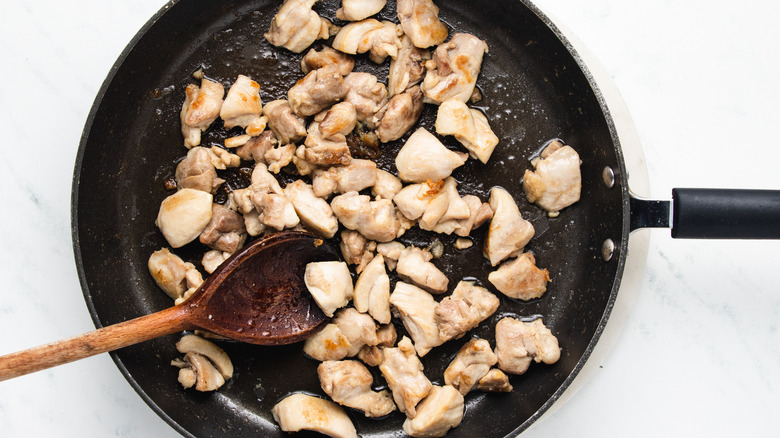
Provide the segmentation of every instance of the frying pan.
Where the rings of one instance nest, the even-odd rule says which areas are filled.
[[[485,199],[491,186],[512,187],[522,211],[537,227],[537,236],[530,246],[541,265],[549,269],[554,280],[546,297],[526,304],[503,299],[500,315],[542,316],[564,346],[561,362],[551,367],[536,366],[513,381],[515,393],[500,396],[472,394],[467,398],[467,417],[450,436],[506,436],[522,432],[560,396],[585,362],[605,324],[620,284],[631,227],[642,225],[630,208],[648,204],[631,198],[618,137],[605,105],[586,68],[553,26],[534,6],[523,2],[494,2],[477,10],[465,3],[451,2],[441,6],[441,16],[452,28],[476,34],[490,45],[479,84],[485,98],[481,103],[503,145],[486,167],[472,161],[453,175],[461,181],[461,193],[474,193]],[[159,12],[130,44],[102,88],[87,123],[78,158],[74,180],[73,233],[78,269],[88,304],[98,326],[114,323],[167,307],[171,303],[156,287],[145,269],[147,256],[165,243],[152,224],[160,201],[166,194],[163,181],[171,176],[177,160],[183,155],[177,114],[190,73],[203,66],[209,76],[228,84],[241,72],[260,80],[265,101],[280,97],[300,75],[295,55],[271,49],[262,37],[277,6],[276,2],[231,2],[181,1]],[[182,391],[169,360],[177,356],[172,339],[164,338],[112,354],[123,373],[149,404],[180,433],[197,436],[238,435],[282,436],[270,418],[270,407],[287,392],[299,390],[318,392],[314,363],[300,355],[300,346],[267,349],[237,344],[225,345],[239,372],[218,394],[194,394]],[[583,200],[553,220],[523,200],[519,189],[520,177],[532,155],[550,138],[561,138],[581,152],[584,184]],[[484,263],[477,263],[482,235],[475,233],[475,249],[465,254],[448,251],[439,263],[448,272],[484,281],[489,271]],[[389,436],[400,430],[400,415],[376,423],[352,414],[363,436]],[[460,344],[452,343],[425,357],[426,372],[435,381]],[[379,164],[389,169],[398,143],[388,145]],[[497,316],[476,329],[475,334],[489,339]],[[216,142],[226,134],[217,127],[204,137],[204,143]],[[420,244],[431,240],[427,235],[410,233],[405,242]],[[602,255],[606,239],[615,243],[608,261]],[[605,167],[612,169],[614,184],[603,184]],[[429,108],[420,123],[430,128],[433,118]],[[333,17],[332,6],[317,7],[321,15]],[[186,248],[185,257],[196,258],[198,248]],[[382,72],[365,62],[356,69]],[[393,4],[381,14],[392,20]]]

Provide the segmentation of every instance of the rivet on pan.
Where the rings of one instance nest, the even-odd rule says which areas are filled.
[[[612,188],[615,184],[615,175],[613,170],[610,166],[606,166],[603,170],[602,175],[603,181],[607,188]]]
[[[606,261],[610,261],[614,253],[615,247],[614,243],[611,239],[607,239],[603,242],[602,247],[602,258]]]

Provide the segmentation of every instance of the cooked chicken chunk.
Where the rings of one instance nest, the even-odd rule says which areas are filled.
[[[332,317],[335,311],[340,308],[346,306],[353,295],[353,286],[351,276],[347,264],[343,262],[333,261],[328,261],[324,262],[315,262],[307,264],[305,269],[304,280],[307,288],[320,308],[328,317]]]
[[[484,203],[477,197],[473,195],[467,195],[461,198],[468,204],[470,213],[468,219],[458,220],[457,225],[454,229],[456,235],[464,237],[468,236],[472,230],[477,228],[493,217],[493,211],[488,203]]]
[[[432,385],[423,372],[424,367],[417,356],[411,341],[407,338],[403,337],[396,348],[384,348],[382,361],[379,368],[391,391],[395,402],[400,411],[404,413],[409,417],[414,417],[417,413],[416,405],[431,391]]]
[[[200,235],[199,240],[202,243],[214,249],[232,254],[242,247],[246,237],[246,232],[243,217],[226,206],[214,203],[212,206],[212,212],[211,219]]]
[[[401,28],[403,29],[404,34],[408,36],[416,47],[425,48],[438,45],[445,41],[448,35],[447,27],[438,19],[439,8],[435,5],[432,0],[399,0],[397,3],[397,13]]]
[[[219,115],[221,107],[223,103],[224,89],[223,85],[203,77],[200,88],[194,84],[188,85],[185,90],[185,100],[180,114],[181,122],[181,128],[184,139],[184,145],[188,148],[199,145],[201,140],[201,135]]]
[[[361,273],[366,266],[374,257],[373,251],[376,249],[376,242],[370,242],[357,231],[347,229],[342,231],[340,234],[339,246],[344,259],[348,264],[357,265],[356,272]]]
[[[404,432],[413,437],[442,437],[452,428],[457,427],[463,418],[464,408],[464,397],[458,390],[448,385],[443,386],[434,386],[426,397],[417,407],[417,414],[413,417],[409,417],[404,421],[403,428]]]
[[[288,101],[294,113],[301,116],[309,116],[314,115],[340,101],[346,96],[348,89],[336,64],[326,64],[324,67],[311,71],[288,90]]]
[[[537,319],[531,322],[525,322],[509,317],[504,317],[496,325],[496,344],[495,353],[498,359],[498,366],[503,372],[514,374],[523,374],[528,368],[532,360],[549,364],[557,362],[560,357],[560,350],[557,338],[551,332],[543,323],[541,319]]]
[[[262,163],[256,163],[253,169],[250,188],[252,197],[255,204],[259,206],[261,202],[262,196],[268,193],[282,194],[284,193],[275,177],[269,172],[267,166]]]
[[[321,197],[326,197],[333,193],[344,193],[354,191],[360,191],[366,188],[374,186],[377,180],[377,170],[376,163],[370,160],[356,159],[352,159],[348,165],[344,166],[333,166],[325,170],[314,170],[313,175],[312,184],[315,195]]]
[[[378,366],[381,364],[383,357],[383,351],[384,347],[391,347],[395,344],[397,337],[397,333],[395,327],[392,323],[381,325],[377,332],[377,337],[378,343],[374,346],[364,346],[358,354],[358,358],[369,366]]]
[[[445,383],[452,386],[460,392],[464,396],[475,387],[478,383],[489,371],[491,367],[497,363],[497,357],[493,352],[488,341],[481,339],[471,339],[459,350],[454,360],[452,361],[444,372]]]
[[[325,361],[318,366],[317,371],[321,386],[324,392],[339,404],[363,411],[366,417],[383,417],[396,409],[390,391],[386,389],[378,392],[372,390],[373,377],[369,371],[361,362],[353,360],[346,360],[342,361]]]
[[[569,146],[561,146],[561,142],[554,142],[543,151],[543,158],[532,162],[536,171],[526,170],[523,179],[523,187],[529,202],[535,203],[554,215],[562,209],[580,200],[581,184],[580,159],[576,151]]]
[[[457,33],[447,42],[439,45],[434,52],[432,60],[426,62],[427,72],[422,84],[422,89],[427,102],[438,104],[454,97],[464,102],[468,101],[474,92],[477,79],[480,72],[483,56],[488,50],[487,44],[475,36],[464,33]]]
[[[352,158],[346,139],[345,135],[338,133],[332,135],[326,138],[319,129],[319,123],[315,121],[310,124],[303,152],[305,160],[316,165],[327,165],[340,164],[345,165],[349,164]]]
[[[211,250],[204,253],[201,262],[206,272],[210,274],[214,272],[231,254],[229,253],[217,250]]]
[[[184,262],[180,257],[170,252],[166,247],[156,251],[150,256],[147,266],[152,277],[160,288],[169,296],[174,300],[182,298],[189,290],[197,289],[203,282],[201,274],[192,263]]]
[[[297,142],[305,138],[307,132],[304,118],[295,114],[288,100],[275,100],[266,104],[264,108],[264,113],[268,119],[268,125],[275,135],[278,140],[279,144],[287,144]]]
[[[256,127],[260,124],[257,120],[261,117],[263,108],[260,96],[260,85],[255,81],[248,77],[243,75],[239,75],[236,81],[229,90],[220,111],[220,117],[223,119],[225,128],[229,129],[238,126],[245,128],[251,125]],[[260,134],[260,132],[251,132],[248,129],[247,133],[255,136]]]
[[[528,300],[541,297],[546,291],[547,284],[550,280],[548,269],[539,269],[535,264],[535,259],[532,253],[526,252],[515,259],[504,263],[495,271],[491,272],[488,276],[488,280],[500,291],[509,297],[524,300]]]
[[[447,201],[447,208],[432,227],[432,221],[423,214],[423,218],[420,221],[420,227],[427,230],[429,229],[439,233],[451,234],[454,231],[462,227],[462,222],[468,219],[471,215],[471,211],[468,202],[461,197],[457,190],[457,183],[454,178],[449,177],[444,180],[444,185],[440,196],[444,197]]]
[[[350,23],[341,28],[331,44],[333,48],[344,53],[355,55],[369,52],[369,58],[374,62],[379,64],[383,63],[387,56],[396,57],[401,46],[398,27],[394,23],[387,21],[380,21],[370,18]]]
[[[507,375],[499,369],[495,368],[489,371],[485,376],[480,379],[477,385],[478,390],[490,392],[512,392],[513,388]]]
[[[295,144],[286,144],[288,145],[272,148],[266,151],[264,155],[264,159],[268,165],[268,170],[273,173],[278,174],[282,168],[290,164],[294,155],[296,148]]]
[[[370,314],[376,321],[383,324],[388,324],[391,320],[390,304],[389,300],[390,294],[390,281],[386,271],[384,259],[382,255],[378,253],[368,264],[362,272],[356,282],[354,290],[354,303],[355,307],[358,311]]]
[[[358,438],[357,432],[348,415],[335,403],[331,401],[301,393],[295,393],[286,397],[273,407],[272,412],[274,419],[284,432],[297,432],[303,430],[308,430],[324,434],[333,438]]]
[[[500,303],[498,298],[483,287],[476,286],[472,281],[460,281],[450,296],[446,297],[440,302],[435,311],[436,321],[438,325],[440,337],[444,342],[462,337],[468,331],[476,327],[495,312],[498,308]]]
[[[217,389],[233,376],[233,365],[226,352],[213,343],[196,335],[185,335],[176,343],[177,350],[185,355],[183,360],[174,360],[170,364],[179,368],[179,382],[186,388],[194,387],[199,391],[212,391]]]
[[[426,290],[431,293],[440,294],[447,291],[448,279],[445,274],[441,271],[430,261],[432,257],[430,253],[414,246],[406,247],[401,253],[396,268],[398,275],[405,281],[410,282],[421,288]]]
[[[404,326],[414,342],[415,349],[420,357],[425,356],[432,348],[444,343],[440,338],[435,316],[435,311],[437,304],[432,295],[420,288],[404,282],[397,282],[389,302],[398,310]]]
[[[211,220],[212,212],[212,194],[203,191],[186,188],[180,190],[164,199],[161,204],[155,223],[171,246],[178,249],[198,237]]]
[[[482,252],[494,267],[507,257],[513,257],[519,255],[535,233],[533,225],[523,218],[512,196],[505,189],[498,187],[491,188],[490,206],[494,212]]]
[[[383,199],[372,201],[368,195],[359,195],[358,192],[353,191],[334,197],[331,203],[332,211],[341,223],[350,230],[356,230],[368,239],[380,242],[388,242],[395,239],[400,229],[400,223],[397,218],[395,208],[391,200]]]
[[[398,175],[401,180],[407,182],[424,182],[428,180],[436,181],[442,180],[450,175],[454,169],[464,164],[467,158],[467,154],[455,152],[448,149],[432,134],[422,127],[414,132],[407,140],[396,156],[395,163],[398,171]]]
[[[325,200],[316,196],[313,191],[312,187],[301,180],[297,180],[287,185],[284,190],[284,194],[292,204],[302,223],[306,228],[317,234],[326,238],[332,238],[338,229],[338,221],[331,208]]]
[[[304,353],[315,359],[320,361],[333,360],[340,360],[347,357],[350,346],[350,342],[346,336],[335,323],[328,323],[319,331],[305,340],[303,348]]]
[[[261,162],[265,162],[265,156],[266,152],[274,148],[278,143],[275,135],[272,131],[268,130],[255,137],[250,138],[247,143],[235,149],[235,153],[243,160]]]
[[[383,116],[377,129],[377,133],[381,142],[388,142],[399,139],[404,135],[416,124],[422,113],[423,107],[423,96],[419,86],[414,86],[401,93],[394,96],[389,100]]]
[[[347,135],[355,128],[357,120],[357,113],[355,107],[349,102],[341,102],[333,105],[330,109],[328,109],[321,120],[315,118],[319,123],[318,127],[322,135],[327,138],[337,134]]]
[[[300,221],[296,213],[294,208],[288,199],[283,195],[272,193],[262,196],[262,216],[261,220],[263,224],[277,230],[289,229],[295,227]]]
[[[492,131],[484,114],[479,110],[470,108],[458,98],[453,97],[441,103],[438,109],[435,125],[436,132],[440,135],[452,135],[469,151],[470,155],[486,164],[499,141],[498,137]]]
[[[392,271],[397,267],[397,262],[400,257],[401,252],[406,248],[402,243],[395,241],[391,242],[383,243],[378,244],[376,249],[378,254],[380,254],[383,256],[388,269]]]
[[[416,184],[411,184],[404,187],[393,197],[393,201],[403,216],[410,220],[422,220],[426,228],[431,229],[446,212],[448,205],[448,199],[446,195],[443,191],[444,181],[436,181],[428,180],[427,182]]]
[[[208,150],[212,163],[216,169],[224,170],[229,167],[238,167],[240,164],[240,156],[231,153],[227,150],[217,146],[212,146]]]
[[[403,188],[401,181],[396,176],[391,173],[381,169],[376,169],[376,181],[373,185],[372,190],[372,195],[377,196],[383,199],[391,199]]]
[[[327,46],[323,46],[321,50],[310,49],[301,61],[301,69],[305,75],[312,71],[323,67],[328,64],[335,64],[338,68],[339,73],[343,76],[348,75],[353,69],[355,63],[353,57]]]
[[[359,21],[376,14],[384,8],[386,4],[386,0],[341,0],[341,7],[336,12],[336,17],[342,20],[349,21]]]
[[[263,35],[272,45],[285,48],[296,53],[300,53],[308,47],[316,40],[322,38],[328,38],[330,22],[322,18],[311,8],[317,0],[285,0],[271,22],[269,31]]]
[[[361,313],[354,308],[350,307],[341,309],[336,313],[333,321],[347,338],[350,344],[347,355],[349,357],[356,356],[363,346],[372,346],[378,344],[377,333],[377,326],[373,319],[367,314]]]
[[[388,75],[388,93],[391,97],[404,92],[407,89],[421,82],[426,71],[423,63],[432,58],[429,50],[419,48],[414,46],[408,36],[404,35],[401,39],[402,46],[396,58],[391,59]]]
[[[208,149],[199,146],[191,148],[185,158],[176,166],[175,177],[178,189],[190,188],[214,194],[217,188],[225,181],[218,177],[216,170],[212,162]]]
[[[357,120],[365,125],[368,129],[374,129],[379,121],[377,115],[380,110],[387,102],[387,91],[385,85],[378,81],[376,77],[370,73],[360,72],[352,72],[344,78],[344,82],[349,90],[344,100],[351,103],[355,106],[357,113]]]

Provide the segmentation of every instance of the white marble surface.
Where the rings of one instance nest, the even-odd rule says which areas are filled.
[[[776,436],[780,427],[780,332],[780,291],[774,271],[780,252],[779,242],[673,241],[665,229],[650,232],[647,265],[636,289],[629,292],[634,308],[615,319],[624,322],[612,349],[604,355],[576,395],[525,433],[528,437],[665,436]],[[673,187],[731,187],[780,189],[780,153],[774,133],[780,123],[780,85],[779,4],[768,0],[710,1],[538,0],[540,6],[557,17],[589,47],[623,95],[643,146],[650,177],[649,196],[669,198]],[[1,213],[0,270],[5,283],[0,289],[0,355],[93,329],[79,286],[72,253],[70,226],[70,187],[76,151],[84,122],[100,85],[117,56],[139,28],[164,2],[160,0],[58,2],[6,0],[0,18],[0,151]],[[177,435],[141,401],[106,354],[0,384],[0,437],[97,436],[158,437]]]

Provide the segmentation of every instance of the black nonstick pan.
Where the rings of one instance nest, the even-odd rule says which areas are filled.
[[[463,194],[472,192],[484,200],[493,185],[508,188],[538,233],[528,248],[536,254],[539,265],[549,268],[553,282],[544,298],[526,303],[503,298],[499,312],[473,332],[488,339],[499,316],[542,317],[562,344],[562,358],[557,364],[532,366],[528,373],[511,379],[516,391],[500,395],[469,394],[463,423],[447,436],[511,436],[524,430],[557,400],[586,361],[604,327],[620,285],[630,231],[636,227],[665,225],[671,209],[679,220],[673,231],[682,237],[708,237],[736,229],[733,223],[759,218],[758,224],[726,237],[769,237],[777,233],[777,220],[767,215],[766,205],[780,206],[775,192],[727,193],[761,212],[738,218],[720,213],[693,214],[695,220],[717,218],[701,227],[688,228],[689,204],[713,193],[677,191],[673,210],[666,202],[646,202],[631,197],[618,136],[603,100],[588,71],[557,30],[533,5],[520,1],[439,3],[442,19],[455,31],[470,32],[485,40],[490,48],[478,84],[484,99],[477,105],[485,112],[502,143],[486,166],[472,160],[455,172]],[[202,67],[208,76],[229,85],[241,73],[260,81],[263,101],[280,98],[301,75],[297,55],[271,47],[262,36],[278,6],[278,2],[218,2],[182,0],[163,9],[141,31],[124,52],[101,89],[86,126],[77,161],[73,196],[73,237],[78,269],[87,302],[97,325],[112,324],[161,309],[172,304],[151,279],[145,266],[150,253],[166,244],[153,223],[161,200],[166,196],[165,182],[184,153],[178,119],[184,90],[194,72]],[[201,394],[182,390],[169,361],[177,357],[173,336],[112,353],[117,365],[151,407],[182,434],[194,436],[284,436],[271,419],[270,408],[286,393],[303,390],[320,394],[315,362],[302,356],[300,345],[269,348],[232,343],[223,344],[237,368],[234,378],[216,394]],[[552,138],[560,138],[577,149],[582,159],[583,199],[554,218],[526,202],[519,186],[523,170],[530,167],[530,158]],[[453,238],[443,238],[446,254],[437,262],[452,278],[473,277],[485,285],[489,268],[480,253],[484,230],[476,230],[473,249],[460,253],[452,249]],[[352,418],[362,436],[396,436],[404,417],[398,414],[380,421],[368,420],[353,412]],[[442,346],[424,358],[427,376],[441,384],[441,372],[465,339]],[[389,169],[400,142],[386,145],[379,165]],[[387,65],[377,67],[360,58],[356,69],[385,75]],[[204,135],[204,144],[216,143],[226,134],[217,125]],[[412,232],[400,240],[420,245],[431,241],[430,235]],[[334,18],[335,3],[325,2],[315,8],[322,16]],[[419,124],[432,130],[434,111],[427,107]],[[390,3],[379,15],[393,21],[395,6]],[[186,248],[185,256],[196,258],[198,248]]]

